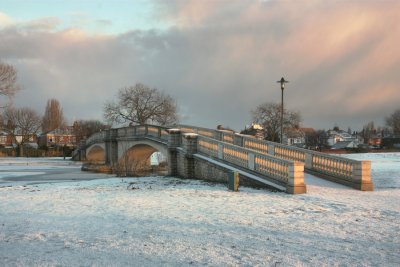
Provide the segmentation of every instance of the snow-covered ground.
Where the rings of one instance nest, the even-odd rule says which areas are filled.
[[[385,154],[357,154],[348,157],[372,160],[372,173],[376,190],[372,192],[361,192],[306,175],[308,193],[303,195],[289,195],[284,193],[240,187],[240,192],[228,192],[225,185],[209,183],[197,180],[157,177],[120,179],[101,174],[80,173],[77,166],[64,163],[57,159],[48,163],[54,170],[49,171],[42,162],[29,161],[30,165],[14,165],[7,159],[0,159],[0,171],[5,165],[9,174],[1,176],[0,187],[0,266],[187,266],[191,265],[224,266],[400,266],[400,153]],[[35,183],[33,177],[40,181],[42,174],[31,175],[38,172],[47,174],[46,182]],[[13,165],[17,179],[6,182],[7,176],[13,173]],[[67,182],[51,182],[50,176],[53,171],[53,181],[71,179]],[[70,181],[79,178],[83,179],[104,178],[84,181]],[[26,172],[25,177],[17,175]]]

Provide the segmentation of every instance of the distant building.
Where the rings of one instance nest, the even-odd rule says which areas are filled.
[[[339,148],[353,148],[358,147],[359,143],[357,136],[349,134],[348,132],[341,130],[328,130],[326,134],[323,138],[323,141],[324,145],[329,146],[329,147],[338,149]]]
[[[13,142],[12,138],[8,133],[1,131],[0,134],[0,146],[4,147],[8,147],[12,146]]]
[[[15,135],[13,139],[13,137],[11,134],[2,131],[1,133],[0,131],[0,146],[5,147],[16,147],[23,141],[24,137],[25,136],[19,135]],[[38,138],[37,138],[36,134],[32,134],[27,137],[29,138],[25,138],[24,144],[27,146],[30,146],[36,148],[37,146],[37,142]]]
[[[265,132],[262,126],[258,124],[254,123],[249,127],[246,127],[245,130],[241,131],[240,134],[253,136],[260,140],[264,140],[265,138]]]
[[[303,147],[305,146],[306,138],[305,133],[298,128],[293,128],[285,131],[283,135],[283,144],[296,146]]]
[[[76,147],[76,138],[74,134],[73,133],[73,127],[69,126],[66,127],[57,129],[44,133],[43,133],[39,136],[39,140],[38,142],[39,146],[55,147],[58,146]]]

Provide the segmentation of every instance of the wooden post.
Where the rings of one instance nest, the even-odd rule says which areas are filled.
[[[239,187],[239,173],[234,171],[233,171],[228,174],[228,189],[232,191],[237,192]]]

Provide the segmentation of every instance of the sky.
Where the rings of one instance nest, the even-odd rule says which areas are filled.
[[[76,119],[103,119],[104,102],[117,98],[117,90],[140,82],[165,92],[177,101],[181,123],[213,128],[220,124],[239,131],[252,122],[251,111],[264,102],[281,102],[281,89],[277,81],[282,77],[289,81],[284,90],[285,107],[302,115],[302,126],[318,129],[340,128],[358,130],[372,120],[376,125],[384,126],[385,118],[400,108],[400,0],[332,0],[328,1],[310,0],[147,0],[82,1],[72,0],[0,0],[0,61],[16,66],[18,73],[18,82],[23,89],[13,98],[15,106],[32,108],[43,114],[48,99],[55,98],[59,100],[65,116],[70,123]]]

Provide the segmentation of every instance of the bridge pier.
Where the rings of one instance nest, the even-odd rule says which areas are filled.
[[[177,149],[180,145],[181,141],[181,130],[179,129],[170,129],[166,131],[169,133],[168,138],[168,153],[167,157],[168,163],[168,175],[173,176],[177,176],[178,174],[178,153]]]
[[[118,163],[118,152],[117,129],[110,129],[110,130],[106,132],[105,143],[105,152],[106,156],[105,157],[105,164],[111,167],[115,164]]]
[[[197,153],[197,149],[198,135],[193,133],[185,133],[184,135],[183,133],[182,144],[182,152],[183,152],[180,156],[179,166],[178,167],[181,171],[181,175],[185,178],[194,178],[195,176],[195,161],[193,155]]]
[[[77,152],[76,159],[80,161],[84,161],[86,160],[86,142],[85,140],[81,140],[80,143],[80,147],[85,148],[85,149],[81,149],[77,150],[78,154]]]

